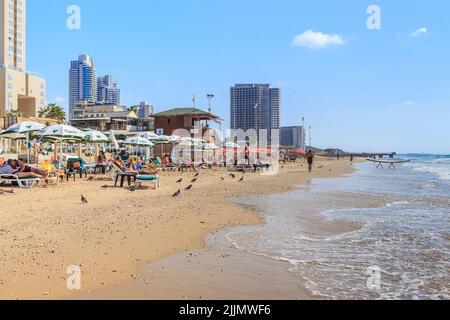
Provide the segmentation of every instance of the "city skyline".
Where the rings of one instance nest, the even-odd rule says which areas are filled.
[[[444,21],[447,3],[413,4],[406,1],[379,1],[383,20],[382,30],[368,30],[366,24],[368,2],[349,1],[350,6],[337,7],[327,0],[320,6],[304,1],[282,4],[273,9],[283,20],[266,27],[259,22],[270,18],[270,10],[261,9],[248,20],[252,3],[241,4],[240,11],[230,15],[232,5],[219,2],[204,8],[194,3],[180,3],[174,11],[169,10],[170,3],[159,4],[140,2],[141,11],[132,13],[128,24],[115,26],[111,23],[125,11],[125,4],[115,1],[109,6],[83,1],[78,1],[82,11],[81,30],[69,30],[65,28],[67,1],[62,1],[50,7],[47,13],[58,18],[44,23],[36,16],[32,18],[31,46],[48,45],[50,40],[38,34],[52,34],[55,41],[64,44],[54,53],[50,53],[52,64],[42,61],[43,53],[30,58],[32,69],[39,69],[49,79],[48,102],[57,102],[67,107],[63,88],[64,76],[61,71],[62,64],[81,52],[92,54],[102,70],[108,70],[121,80],[123,105],[132,105],[141,100],[151,101],[159,111],[176,106],[190,106],[193,93],[197,96],[197,104],[206,110],[208,103],[206,95],[210,91],[216,95],[212,106],[213,112],[225,118],[228,127],[228,88],[235,83],[270,83],[284,91],[281,126],[300,125],[302,116],[306,118],[307,126],[313,125],[314,143],[321,147],[339,147],[351,151],[448,152],[445,136],[449,134],[445,120],[449,114],[449,66],[445,56],[449,46],[444,40],[450,26]],[[111,30],[103,40],[113,44],[105,48],[99,44],[97,35],[107,28]],[[40,6],[31,2],[28,9],[37,12]],[[112,41],[112,35],[120,37],[121,41]],[[126,52],[122,49],[132,45],[134,49]],[[143,30],[133,34],[130,30]],[[142,22],[152,21],[151,26]]]

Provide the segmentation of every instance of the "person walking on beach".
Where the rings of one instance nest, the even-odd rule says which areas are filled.
[[[312,151],[313,150],[309,150],[309,151],[306,156],[308,164],[308,172],[311,173],[312,171],[314,160],[314,155]]]
[[[250,151],[248,146],[246,144],[245,148],[245,152],[244,150],[245,156],[245,161],[247,165],[250,165]]]

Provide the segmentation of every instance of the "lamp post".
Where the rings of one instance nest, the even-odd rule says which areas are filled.
[[[255,120],[255,128],[256,132],[257,146],[259,149],[259,130],[258,107],[258,103],[256,103],[254,109],[255,107],[255,114],[254,112]]]
[[[306,141],[305,137],[306,133],[305,126],[305,117],[303,117],[302,120],[302,125],[301,132],[302,130],[301,135],[302,135],[301,138],[302,139],[301,142],[302,145],[301,146],[303,150],[306,150]]]
[[[309,138],[310,150],[312,147],[312,128],[313,127],[309,126]]]
[[[208,110],[210,114],[212,112],[211,103],[213,98],[214,100],[215,96],[215,95],[210,93],[208,95],[207,93],[207,98],[209,103],[208,106]]]

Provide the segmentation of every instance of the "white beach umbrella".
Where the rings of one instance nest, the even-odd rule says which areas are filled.
[[[58,124],[60,125],[55,125],[48,127],[41,131],[40,135],[43,139],[47,139],[61,142],[60,143],[60,151],[59,168],[61,168],[62,160],[63,156],[62,147],[63,141],[81,141],[84,137],[85,134],[80,130],[74,127],[68,125]]]
[[[146,147],[148,153],[148,149],[154,147],[154,144],[150,141],[149,140],[139,136],[135,136],[127,139],[124,142],[124,144],[129,145],[135,147]]]
[[[119,149],[119,145],[115,136],[115,134],[113,130],[110,130],[110,132],[109,136],[112,144],[117,151]]]
[[[97,143],[106,143],[110,142],[110,140],[106,135],[99,131],[95,130],[90,130],[86,132],[84,132],[84,140],[88,141],[86,142]]]
[[[84,132],[85,135],[84,138],[85,141],[92,144],[93,142],[95,149],[95,156],[99,155],[98,154],[98,143],[109,143],[110,139],[105,135],[101,132],[96,130],[89,130]]]
[[[50,126],[41,131],[40,135],[42,138],[54,140],[82,140],[85,135],[82,131],[74,127],[67,125],[59,124],[61,125],[56,125]]]
[[[238,144],[231,142],[227,142],[222,145],[226,148],[236,148],[240,149],[240,146]]]
[[[204,143],[206,144],[203,144],[203,149],[206,150],[215,150],[219,149],[219,147],[213,144],[208,143]]]
[[[152,142],[147,139],[144,138],[139,136],[135,136],[127,139],[123,142],[124,144],[134,146],[138,146],[153,147],[154,145]]]
[[[146,139],[151,141],[158,138],[158,135],[156,133],[152,132],[142,132],[137,135],[140,137],[142,137]]]
[[[13,139],[26,139],[27,147],[27,165],[30,161],[30,150],[29,145],[30,141],[30,137],[32,133],[40,131],[47,126],[34,122],[24,122],[18,123],[13,125],[0,134],[1,137]]]

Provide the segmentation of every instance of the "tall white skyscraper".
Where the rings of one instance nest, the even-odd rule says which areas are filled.
[[[71,61],[69,72],[69,119],[73,119],[73,112],[76,105],[81,102],[97,102],[96,91],[96,72],[93,58],[88,55],[80,55],[78,60]]]

